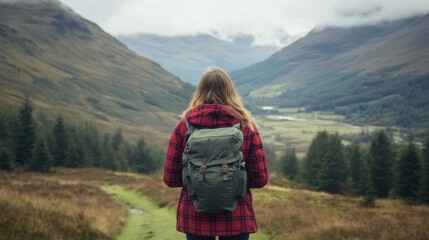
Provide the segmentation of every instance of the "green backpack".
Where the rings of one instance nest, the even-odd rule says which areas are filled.
[[[204,212],[211,213],[218,212],[233,211],[236,207],[238,200],[245,195],[247,188],[247,175],[243,158],[242,151],[243,135],[240,129],[240,124],[229,127],[210,129],[197,129],[186,120],[188,128],[187,136],[189,136],[183,155],[182,162],[183,162],[182,179],[197,212]]]

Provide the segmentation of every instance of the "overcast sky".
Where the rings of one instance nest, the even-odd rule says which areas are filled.
[[[106,31],[114,35],[144,32],[170,36],[175,35],[206,33],[217,36],[223,39],[229,39],[233,36],[241,33],[255,35],[255,44],[262,45],[285,45],[308,33],[312,29],[327,26],[351,26],[361,24],[370,24],[386,20],[394,20],[418,14],[429,13],[429,0],[265,0],[128,0],[60,0],[82,16],[98,24]]]

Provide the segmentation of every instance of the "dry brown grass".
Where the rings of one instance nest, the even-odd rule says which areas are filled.
[[[59,176],[50,175],[48,178],[42,175],[29,173],[15,174],[7,174],[2,172],[0,176],[0,238],[9,240],[18,239],[112,239],[120,233],[128,215],[125,208],[111,199],[108,195],[95,186],[77,181],[66,181]]]
[[[54,169],[54,173],[46,175],[26,173],[0,175],[0,239],[6,234],[15,233],[15,238],[2,238],[5,239],[86,239],[81,237],[63,237],[89,233],[87,239],[108,239],[120,232],[126,217],[125,209],[112,201],[98,186],[102,185],[115,184],[141,191],[152,199],[161,207],[176,208],[180,189],[170,189],[163,184],[160,174],[149,176],[135,174],[114,172],[97,169]],[[361,199],[305,190],[285,188],[269,184],[266,188],[253,190],[255,212],[260,228],[273,239],[422,239],[429,239],[428,221],[429,217],[429,206],[410,206],[395,200],[377,200],[375,208],[360,208]],[[18,237],[31,233],[33,238]],[[3,230],[5,225],[9,229],[7,233]]]
[[[61,175],[61,178],[65,180],[72,180],[77,178],[83,181],[97,185],[115,184],[140,191],[148,196],[161,207],[167,206],[173,209],[177,205],[181,188],[168,188],[163,182],[161,174],[143,175],[133,173],[115,172],[97,169],[96,168],[74,169],[61,168],[55,170],[54,176]]]
[[[254,204],[258,222],[261,228],[274,239],[429,239],[429,231],[427,223],[429,219],[429,208],[425,206],[409,206],[393,200],[377,200],[377,208],[366,208],[360,207],[361,199],[308,191],[269,186],[264,189],[254,191]]]

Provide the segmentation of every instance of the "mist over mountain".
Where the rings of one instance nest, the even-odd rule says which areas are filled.
[[[134,35],[121,35],[117,38],[131,49],[143,56],[154,60],[167,70],[171,72],[182,80],[196,85],[205,68],[215,66],[221,67],[228,72],[242,68],[259,61],[265,59],[281,48],[274,46],[253,46],[254,38],[252,35],[245,35],[243,34],[234,36],[231,42],[225,41],[206,34],[192,36],[192,35],[169,37],[143,33]]]
[[[181,81],[154,62],[136,54],[96,25],[67,10],[58,1],[12,1],[15,3],[6,3],[0,3],[0,100],[2,107],[15,107],[21,105],[24,94],[28,93],[36,108],[55,118],[59,113],[77,123],[91,121],[104,130],[113,131],[120,127],[126,136],[134,139],[150,136],[153,141],[166,141],[177,120],[176,116],[186,105],[193,91],[193,87]]]
[[[311,110],[330,110],[347,116],[349,121],[360,124],[372,124],[396,126],[400,126],[408,128],[419,127],[423,128],[429,124],[429,63],[427,59],[429,55],[429,14],[400,20],[371,25],[346,28],[332,27],[310,32],[307,36],[295,42],[263,61],[231,74],[241,94],[258,103],[281,106],[304,106]]]

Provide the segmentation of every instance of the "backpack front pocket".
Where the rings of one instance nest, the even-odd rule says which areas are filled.
[[[245,196],[247,189],[247,173],[245,169],[245,167],[240,164],[241,165],[237,167],[236,173],[238,180],[237,179],[236,184],[235,191],[234,192],[237,200]]]
[[[190,200],[191,199],[195,198],[196,192],[196,186],[194,181],[192,171],[193,173],[191,164],[187,163],[183,168],[182,173],[182,179],[184,186],[187,190],[189,195]]]

